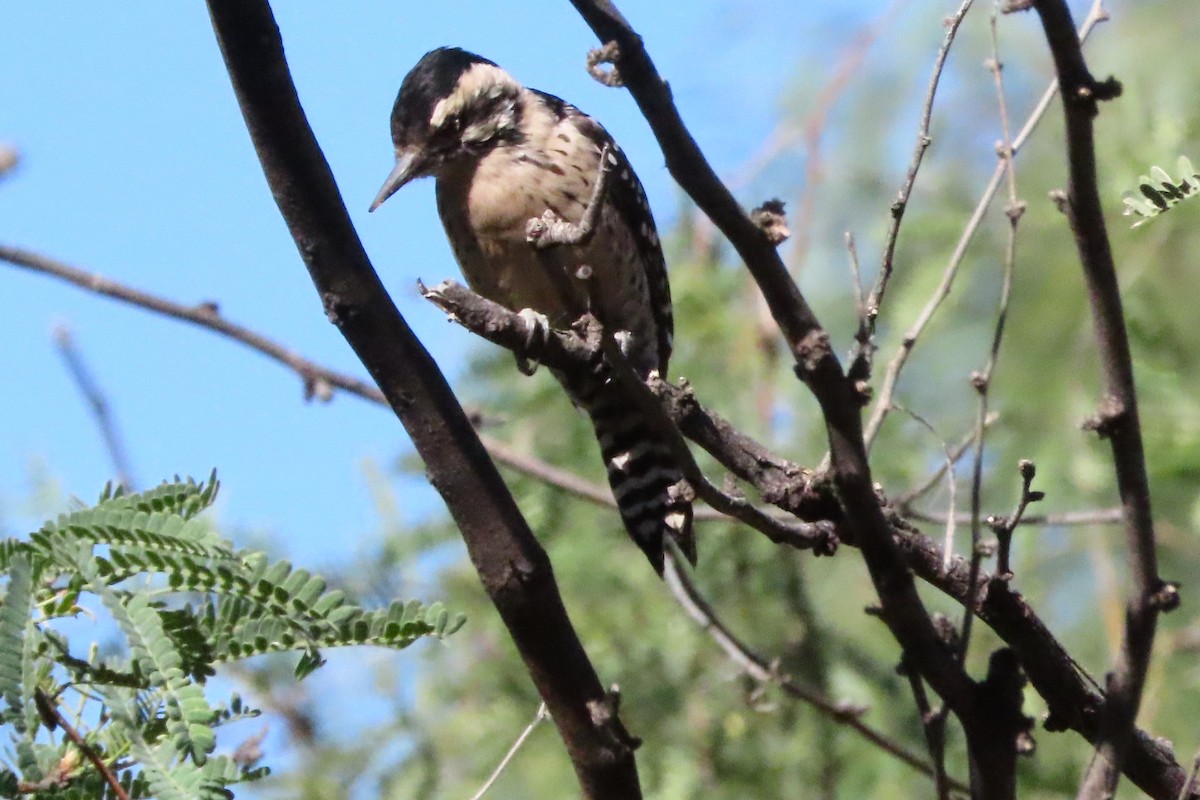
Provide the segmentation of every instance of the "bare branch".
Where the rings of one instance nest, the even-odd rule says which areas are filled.
[[[1032,461],[1022,460],[1018,467],[1022,480],[1022,487],[1014,512],[1007,517],[989,517],[987,522],[998,537],[997,562],[997,576],[1006,579],[1012,578],[1012,574],[1009,561],[1011,540],[1015,528],[1020,524],[1029,504],[1041,501],[1044,496],[1042,492],[1031,489],[1036,470]],[[973,517],[977,515],[978,511],[972,511]]]
[[[83,289],[165,316],[190,323],[226,336],[263,354],[294,371],[303,379],[306,399],[317,398],[328,399],[330,386],[341,389],[373,402],[387,404],[386,399],[381,391],[372,384],[320,366],[296,353],[289,348],[255,331],[227,320],[221,316],[217,304],[211,301],[193,305],[185,305],[118,282],[98,273],[88,272],[47,256],[21,248],[0,244],[0,259],[14,265],[61,279]]]
[[[933,490],[946,472],[959,462],[969,449],[974,439],[973,431],[962,438],[950,451],[950,463],[943,462],[920,483],[913,486],[893,498],[893,504],[907,515],[911,504],[915,501],[923,497]],[[999,418],[999,414],[991,412],[985,420],[985,426],[993,425]],[[924,521],[934,521],[944,525],[945,515],[938,520],[922,517]]]
[[[1058,81],[1054,80],[1046,89],[1013,142],[1006,158],[1001,153],[993,173],[979,199],[948,261],[939,285],[903,338],[901,343],[887,366],[882,387],[876,394],[875,404],[865,428],[865,434],[868,445],[875,439],[884,420],[890,411],[897,381],[917,341],[949,292],[967,249],[979,228],[1004,177],[1008,162],[1014,158],[1037,127],[1058,91]],[[1107,19],[1100,0],[1094,0],[1088,15],[1078,33],[1080,43],[1085,41],[1097,23]]]
[[[1105,383],[1102,405],[1105,425],[1100,429],[1109,438],[1119,494],[1124,511],[1131,588],[1126,608],[1124,638],[1114,671],[1110,676],[1106,712],[1101,722],[1097,753],[1076,797],[1082,799],[1109,797],[1114,792],[1132,735],[1151,654],[1159,610],[1165,610],[1160,595],[1165,585],[1158,573],[1154,527],[1131,357],[1117,277],[1097,185],[1093,125],[1099,102],[1119,95],[1121,86],[1113,78],[1098,82],[1087,69],[1067,4],[1061,0],[1035,0],[1032,5],[1040,17],[1062,88],[1069,176],[1065,209],[1085,277]]]
[[[982,370],[972,375],[971,383],[978,395],[974,430],[971,490],[971,568],[974,575],[978,573],[984,553],[981,544],[981,517],[984,455],[991,384],[1001,347],[1012,289],[1016,262],[1017,229],[1025,207],[1018,201],[1009,116],[1003,84],[1002,64],[1000,60],[997,24],[999,5],[995,3],[990,18],[991,57],[988,64],[995,86],[1002,139],[998,150],[1007,180],[1008,206],[1006,213],[1009,223],[1002,267],[1003,276],[990,350]],[[1000,544],[997,570],[1001,576],[1009,573],[1008,559],[1012,527],[1003,532],[997,529]],[[960,658],[965,661],[971,638],[975,610],[967,603],[962,626],[962,648]],[[1022,497],[1026,496],[1032,476],[1032,464]],[[1022,504],[1014,519],[1018,521],[1025,508]]]
[[[1106,703],[1102,690],[1056,639],[1019,592],[1009,582],[992,578],[982,571],[974,585],[968,584],[969,564],[960,557],[951,558],[949,568],[945,568],[943,553],[933,541],[914,532],[897,529],[896,537],[907,563],[916,575],[963,604],[973,597],[978,617],[997,633],[1019,656],[1022,668],[1050,711],[1043,727],[1048,731],[1075,730],[1090,742],[1096,743],[1099,735],[1099,720],[1104,716]],[[1175,760],[1170,744],[1136,729],[1123,765],[1123,772],[1143,791],[1156,800],[1174,800],[1186,780],[1186,773]]]
[[[957,12],[945,21],[946,31],[939,49],[926,93],[914,151],[904,182],[890,210],[891,220],[886,237],[879,273],[867,304],[867,331],[859,331],[858,337],[869,342],[874,336],[876,321],[893,271],[895,250],[903,217],[925,153],[932,142],[930,128],[934,103],[942,72],[959,27],[973,4],[973,0],[963,0]],[[859,350],[856,359],[870,359],[873,351],[869,347]],[[869,363],[864,372],[870,374]]]
[[[955,460],[955,456],[950,446],[940,435],[929,421],[919,414],[909,409],[897,406],[897,410],[901,410],[908,415],[931,434],[938,442],[944,454],[944,460],[939,472],[946,476],[948,500],[948,506],[945,518],[945,530],[943,540],[943,548],[946,559],[950,558],[953,553],[954,538],[957,526],[956,510],[957,484],[953,467]]]
[[[756,653],[730,630],[703,596],[685,569],[673,557],[668,560],[664,576],[669,589],[681,606],[720,647],[738,667],[751,677],[765,684],[778,685],[785,694],[807,704],[834,723],[847,727],[887,753],[924,774],[932,776],[934,771],[931,765],[899,743],[861,721],[865,709],[829,700],[817,692],[794,681],[791,677],[781,674],[771,661]],[[949,786],[959,793],[966,793],[968,788],[959,781],[948,779]]]
[[[837,538],[830,523],[808,524],[774,518],[745,500],[722,492],[707,480],[684,444],[676,427],[685,416],[680,403],[670,401],[682,391],[660,379],[652,380],[650,390],[632,373],[617,347],[611,347],[603,351],[618,380],[625,384],[630,403],[640,406],[646,419],[652,421],[669,444],[681,470],[700,498],[715,509],[760,531],[773,541],[802,549],[812,549],[818,554],[831,554],[836,548]],[[519,315],[448,280],[431,289],[422,289],[424,296],[474,333],[511,350],[520,358],[526,357],[527,339],[524,335]],[[539,345],[538,360],[547,366],[567,374],[589,369],[604,347],[599,324],[589,315],[579,321],[572,332],[550,330]],[[707,425],[699,426],[707,430],[718,428],[723,421],[709,418]],[[700,437],[696,440],[703,447],[708,439]],[[668,398],[665,409],[658,397]]]
[[[1187,800],[1191,795],[1191,790],[1195,783],[1198,771],[1200,773],[1200,753],[1197,753],[1193,759],[1192,765],[1187,778],[1182,787],[1176,800]]]
[[[8,143],[0,142],[0,179],[7,177],[20,163],[21,159],[21,155],[18,149],[14,146]]]
[[[944,706],[935,711],[931,706],[921,677],[915,670],[910,668],[902,661],[899,668],[907,680],[916,705],[933,766],[932,773],[936,796],[940,800],[947,800],[950,791],[949,780],[945,770],[945,739],[946,707]]]
[[[59,324],[54,327],[52,334],[55,345],[63,359],[73,380],[83,396],[101,435],[119,484],[129,492],[135,489],[123,441],[119,433],[106,396],[94,379],[75,343],[70,329],[64,324]]]
[[[1017,522],[1018,526],[1043,527],[1072,526],[1107,524],[1116,524],[1122,522],[1122,509],[1117,508],[1069,512],[1058,514],[1023,514]],[[946,525],[948,515],[943,512],[928,512],[917,509],[905,508],[902,515],[907,519],[941,525]],[[964,512],[956,515],[956,523],[964,525],[970,524],[971,516],[970,512]],[[989,516],[985,519],[1001,518]]]
[[[729,239],[759,286],[794,358],[796,374],[808,385],[821,407],[828,431],[833,475],[841,501],[847,530],[861,549],[883,608],[883,620],[919,670],[962,719],[972,751],[977,753],[977,736],[987,725],[974,715],[973,683],[950,653],[941,646],[911,576],[901,561],[874,488],[864,446],[860,408],[863,400],[832,351],[829,338],[773,246],[715,174],[682,121],[665,82],[659,76],[638,35],[609,0],[571,0],[573,4],[606,48],[606,55],[633,96],[658,139],[672,176]]]
[[[329,168],[307,124],[285,62],[278,29],[266,0],[210,0],[208,7],[237,98],[266,177],[329,317],[338,327],[384,393],[425,462],[431,483],[440,492],[466,543],[471,560],[516,645],[566,745],[585,798],[636,798],[641,796],[633,751],[636,743],[621,724],[570,623],[546,558],[440,371],[390,301],[355,234]]]

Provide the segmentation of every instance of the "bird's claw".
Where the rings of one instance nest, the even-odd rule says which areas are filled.
[[[550,324],[546,315],[529,308],[523,308],[517,315],[522,322],[524,341],[522,351],[516,354],[517,367],[523,374],[530,376],[534,374],[540,364],[538,359],[546,344],[550,330]]]

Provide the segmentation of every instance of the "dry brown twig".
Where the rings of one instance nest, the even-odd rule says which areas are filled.
[[[998,0],[994,5],[989,21],[991,56],[988,63],[995,87],[1002,138],[998,146],[998,151],[1004,171],[1008,193],[1007,217],[1009,224],[1002,263],[1002,283],[990,347],[984,367],[971,376],[971,384],[978,395],[974,429],[971,486],[971,544],[970,557],[972,574],[977,576],[985,553],[981,541],[981,519],[984,453],[991,384],[1001,347],[1013,285],[1016,263],[1018,225],[1024,211],[1024,205],[1018,201],[1010,122],[1004,89],[997,24],[1000,8]],[[960,658],[965,661],[973,627],[974,611],[971,604],[967,604],[961,626],[962,646]],[[1006,533],[996,532],[1000,537],[999,574],[1004,575],[1009,571],[1008,555],[1012,529],[1008,528]],[[1027,494],[1032,475],[1032,466],[1024,487]],[[1014,518],[1018,521],[1024,510],[1023,504]]]

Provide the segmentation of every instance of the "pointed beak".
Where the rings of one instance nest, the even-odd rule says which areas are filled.
[[[403,186],[416,177],[414,166],[415,154],[407,151],[398,154],[395,166],[385,181],[371,205],[368,211],[372,212]]]

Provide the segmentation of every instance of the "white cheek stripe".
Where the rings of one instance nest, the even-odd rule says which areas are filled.
[[[440,127],[445,121],[448,109],[447,109],[449,97],[439,100],[433,109],[430,121],[430,126],[435,129]]]

